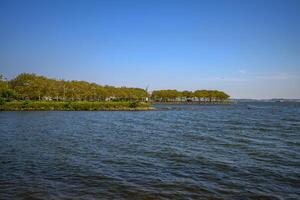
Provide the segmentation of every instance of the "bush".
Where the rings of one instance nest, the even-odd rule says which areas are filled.
[[[0,97],[0,105],[2,105],[6,102],[5,101],[4,99]]]
[[[130,108],[137,108],[139,104],[139,102],[135,101],[134,102],[130,102],[129,105]]]

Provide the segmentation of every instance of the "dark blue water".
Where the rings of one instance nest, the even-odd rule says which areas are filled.
[[[0,112],[0,199],[300,199],[300,103],[245,103],[232,105],[172,105],[156,106],[165,109],[157,111],[125,112],[78,112],[64,111],[8,112]]]

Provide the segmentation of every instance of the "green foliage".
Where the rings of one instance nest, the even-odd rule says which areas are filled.
[[[0,105],[4,105],[5,101],[3,97],[2,99],[0,96]]]
[[[182,91],[181,93],[181,97],[191,98],[195,96],[194,95],[192,91]]]
[[[138,107],[139,103],[140,102],[135,101],[134,102],[130,102],[129,105],[130,108],[134,108]]]
[[[18,93],[18,98],[22,100],[64,100],[69,100],[76,101],[74,100],[85,101],[94,101],[115,100],[119,101],[140,100],[144,99],[148,96],[147,92],[143,89],[139,88],[117,87],[109,86],[102,86],[95,83],[90,83],[83,81],[69,81],[53,79],[47,78],[43,76],[39,76],[35,74],[30,74],[24,73],[19,75],[10,81],[9,82],[10,87]]]
[[[131,102],[124,101],[120,102],[102,102],[80,101],[74,101],[70,102],[60,101],[11,101],[13,102],[9,102],[2,104],[0,104],[0,110],[71,110],[84,110],[88,111],[93,110],[140,110],[147,109],[149,108],[149,104],[145,103]]]
[[[149,95],[146,90],[139,88],[104,86],[84,81],[69,81],[53,79],[37,75],[35,74],[23,73],[18,75],[13,79],[9,81],[0,74],[0,100],[6,102],[16,100],[45,101],[43,100],[52,101],[63,101],[63,108],[73,110],[79,108],[87,110],[94,109],[92,102],[104,102],[102,101],[116,102],[125,101],[130,108],[134,108],[140,105],[139,101],[144,101]],[[229,95],[221,91],[215,90],[204,90],[188,91],[166,90],[157,90],[152,92],[151,99],[155,101],[161,101],[165,102],[172,101],[192,101],[211,102],[224,101],[228,99]],[[56,109],[54,107],[61,104],[50,105],[43,103],[43,107]],[[82,104],[78,103],[72,103],[76,101],[82,101],[86,102]],[[86,103],[88,100],[92,104]],[[33,108],[36,104],[32,104]],[[118,106],[117,104],[110,106]]]
[[[16,92],[12,89],[9,86],[9,82],[4,79],[2,75],[0,75],[0,97],[2,100],[3,101],[10,101],[16,98],[17,96]]]
[[[151,97],[154,99],[160,99],[162,101],[169,101],[170,99],[174,99],[181,96],[179,91],[175,90],[155,90],[157,91],[153,91]]]
[[[175,101],[179,100],[184,99],[183,101],[187,101],[187,99],[196,99],[199,101],[209,102],[214,101],[214,102],[219,101],[224,101],[228,99],[229,95],[221,91],[215,90],[197,90],[193,92],[191,91],[185,91],[181,92],[176,90],[155,90],[157,91],[153,91],[151,96],[153,100],[160,101]]]

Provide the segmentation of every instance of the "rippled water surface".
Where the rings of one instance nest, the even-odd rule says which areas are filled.
[[[97,111],[77,112],[68,111],[0,112],[0,199],[149,199],[300,199],[300,103],[241,103],[233,105],[167,105],[155,106],[163,109],[156,111],[124,112],[101,112]]]

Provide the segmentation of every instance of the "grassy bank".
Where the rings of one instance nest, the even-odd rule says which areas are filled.
[[[78,111],[83,110],[81,111],[106,110],[130,110],[134,111],[141,110],[151,110],[150,104],[143,102],[99,102],[79,101],[14,101],[10,102],[1,102],[0,107],[0,111],[14,111],[37,110],[59,110],[74,111]]]

